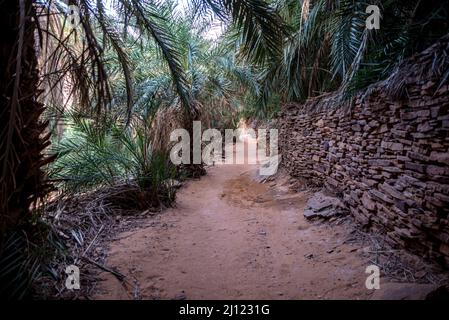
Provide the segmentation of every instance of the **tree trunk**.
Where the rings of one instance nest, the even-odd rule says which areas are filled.
[[[183,110],[184,114],[183,116],[184,124],[184,129],[189,132],[190,140],[190,164],[181,166],[182,174],[187,177],[194,178],[198,178],[206,174],[206,171],[203,163],[199,164],[193,164],[193,157],[194,150],[193,148],[195,141],[194,142],[193,124],[194,121],[200,121],[201,119],[198,108],[194,104],[196,102],[191,102],[193,103],[191,110],[183,106]]]
[[[2,236],[12,229],[29,225],[32,204],[40,197],[48,192],[49,186],[45,181],[45,174],[41,168],[52,160],[43,155],[43,151],[49,144],[49,135],[45,133],[47,124],[39,119],[45,107],[37,101],[40,93],[38,88],[39,76],[36,52],[36,33],[35,8],[32,0],[9,0],[0,2],[0,23],[2,34],[0,41],[0,134],[0,232]]]

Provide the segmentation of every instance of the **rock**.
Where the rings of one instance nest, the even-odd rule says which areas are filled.
[[[425,171],[425,165],[412,162],[405,162],[405,168],[407,169],[421,173],[424,173]]]
[[[304,211],[304,216],[309,219],[317,217],[326,218],[330,218],[334,216],[338,215],[342,213],[342,208],[343,206],[341,202],[338,198],[325,195],[321,192],[317,192],[311,197],[307,203],[306,207]]]
[[[449,164],[449,153],[443,152],[438,152],[432,151],[430,155],[430,160],[432,161],[441,162],[439,163]]]
[[[310,219],[318,216],[312,209],[308,208],[307,207],[304,211],[304,215],[305,217]]]
[[[449,245],[445,244],[446,243],[441,243],[439,248],[439,252],[446,256],[449,256]]]
[[[329,207],[334,203],[334,198],[326,196],[323,194],[319,192],[320,193],[316,193],[313,197],[308,200],[307,206],[315,211],[320,211]]]
[[[379,199],[382,200],[387,203],[393,203],[393,200],[389,197],[383,193],[375,189],[373,189],[369,191],[370,194]]]
[[[187,298],[186,294],[183,292],[176,294],[174,298],[174,300],[186,300]]]
[[[392,142],[388,142],[382,141],[381,146],[382,148],[387,149],[394,151],[402,151],[403,149],[403,144],[399,143]]]
[[[424,270],[419,271],[415,272],[415,278],[419,279],[424,278],[427,274],[428,273]]]
[[[371,160],[368,160],[368,164],[374,166],[382,166],[382,167],[391,165],[392,162],[390,160],[380,159],[375,159]]]
[[[449,169],[447,166],[443,166],[429,165],[427,168],[427,174],[432,176],[435,175],[449,175]]]
[[[433,128],[428,122],[424,122],[426,123],[420,124],[418,125],[417,130],[419,132],[426,133],[434,129]]]
[[[279,144],[283,157],[283,165],[291,176],[297,178],[307,187],[323,187],[343,198],[342,202],[354,217],[357,224],[375,230],[386,230],[386,242],[398,247],[403,246],[423,257],[427,257],[449,267],[449,107],[449,84],[441,85],[435,93],[435,80],[428,73],[404,72],[404,80],[407,85],[407,95],[400,99],[391,99],[383,81],[372,85],[373,90],[356,95],[351,103],[350,112],[344,108],[334,108],[339,95],[330,94],[308,100],[302,104],[288,103],[280,110],[279,125]],[[419,63],[424,70],[431,66],[435,55],[443,54],[449,44],[449,37],[431,50],[418,54],[420,60],[414,60],[412,70]],[[332,216],[341,209],[320,200],[317,206],[310,202],[304,213],[307,218]]]
[[[437,286],[432,284],[405,283],[384,283],[380,282],[380,289],[374,291],[373,295],[371,296],[370,300],[422,300],[426,299],[427,295],[437,289]]]
[[[380,185],[379,184],[379,189],[384,192],[393,197],[400,200],[405,200],[405,196],[400,192],[393,187],[385,183]]]
[[[175,188],[179,188],[183,185],[182,184],[180,181],[173,179],[167,179],[163,182],[165,183],[167,187]]]
[[[364,192],[364,193],[361,199],[362,203],[365,208],[369,210],[374,211],[376,207],[375,203],[371,198],[367,192]]]

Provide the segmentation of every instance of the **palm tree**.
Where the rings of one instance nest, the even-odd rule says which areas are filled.
[[[2,37],[1,70],[0,163],[0,228],[3,235],[9,229],[28,221],[30,214],[30,206],[50,189],[42,168],[55,158],[44,155],[49,142],[49,135],[46,130],[48,123],[39,119],[46,107],[41,101],[48,101],[43,95],[41,79],[50,92],[56,90],[56,84],[66,78],[72,89],[68,95],[77,101],[80,108],[98,118],[109,109],[111,99],[109,75],[105,67],[105,48],[112,48],[119,60],[126,84],[128,119],[133,105],[133,87],[132,74],[122,40],[128,32],[151,38],[157,46],[166,63],[176,92],[189,117],[194,117],[195,104],[191,100],[184,71],[172,37],[167,28],[168,23],[158,11],[157,1],[144,0],[112,0],[116,15],[111,16],[102,0],[70,0],[66,3],[59,0],[11,0],[0,3],[2,31],[6,36]],[[264,0],[205,0],[192,2],[198,12],[211,12],[227,23],[231,23],[241,30],[246,44],[246,53],[261,58],[261,52],[266,51],[273,54],[281,47],[282,31],[279,16]],[[68,28],[71,17],[67,15],[67,5],[76,5],[80,12],[80,28]],[[42,64],[38,60],[38,54],[45,54]]]
[[[0,2],[0,9],[2,33],[0,63],[1,67],[0,150],[0,223],[0,295],[21,297],[40,261],[27,258],[27,240],[36,233],[29,229],[34,227],[31,218],[32,206],[53,187],[46,178],[45,166],[55,158],[46,154],[50,141],[49,121],[42,121],[41,114],[58,112],[57,118],[65,112],[66,104],[71,102],[77,110],[92,116],[99,121],[110,111],[112,99],[111,90],[113,86],[107,64],[111,51],[118,62],[125,85],[126,105],[124,113],[129,124],[134,104],[134,78],[124,41],[131,34],[138,45],[140,37],[151,39],[162,56],[175,92],[178,97],[187,119],[194,119],[196,110],[178,48],[170,31],[169,23],[155,0],[9,0]],[[259,52],[275,53],[281,46],[282,40],[280,18],[265,0],[206,0],[191,2],[198,12],[214,14],[224,22],[242,31],[247,55]],[[113,14],[105,7],[106,3],[113,3]],[[14,230],[25,230],[26,236],[18,235]],[[79,18],[80,24],[73,28]],[[70,12],[76,5],[77,10]]]
[[[136,181],[145,180],[158,172],[145,169],[152,166],[150,155],[155,151],[163,155],[169,153],[170,143],[169,139],[172,128],[185,127],[185,119],[180,116],[183,110],[168,68],[158,53],[157,45],[149,39],[142,39],[139,47],[135,46],[136,36],[130,35],[123,43],[133,70],[133,89],[135,96],[129,128],[125,128],[123,135],[117,135],[118,128],[123,128],[123,121],[127,116],[127,103],[126,80],[117,57],[112,52],[105,54],[109,56],[106,67],[111,78],[113,102],[106,121],[102,121],[100,127],[84,115],[74,112],[63,117],[66,131],[63,136],[52,144],[52,152],[59,155],[57,160],[49,166],[50,179],[60,182],[55,185],[65,194],[87,190],[101,186],[113,186],[119,183],[135,185]],[[173,9],[172,4],[168,3],[158,8],[166,21],[173,21],[168,28],[176,40],[175,47],[180,54],[180,61],[185,74],[188,94],[191,100],[199,106],[200,118],[203,128],[229,128],[235,125],[246,96],[258,94],[258,74],[250,65],[238,63],[233,51],[228,49],[222,41],[210,41],[203,38],[208,26],[202,21],[198,21],[190,14],[183,14]],[[131,143],[129,139],[116,139],[124,137],[135,137],[136,143]],[[121,146],[126,146],[133,152],[129,152]],[[193,174],[185,171],[181,173]]]
[[[283,101],[303,101],[309,97],[318,96],[324,93],[339,90],[342,99],[350,96],[353,92],[364,89],[370,84],[388,77],[397,64],[412,54],[423,50],[448,32],[449,5],[447,1],[439,0],[428,1],[414,0],[387,1],[319,0],[277,0],[275,6],[292,33],[284,41],[283,52],[275,60],[265,66],[265,79],[262,84],[264,98],[280,92]],[[378,5],[382,14],[380,30],[368,30],[365,26],[365,19],[369,16],[365,11],[368,6],[373,4]]]
[[[44,134],[47,123],[40,121],[40,116],[44,110],[44,106],[36,100],[39,94],[38,86],[39,74],[36,52],[35,32],[37,28],[36,21],[30,18],[36,13],[32,1],[1,1],[0,8],[2,14],[1,25],[6,37],[2,37],[0,62],[1,66],[1,83],[0,144],[1,163],[0,184],[0,231],[3,236],[6,230],[28,216],[29,208],[32,202],[48,190],[48,186],[45,182],[45,175],[41,168],[52,159],[44,156],[42,152],[48,145],[49,136]]]

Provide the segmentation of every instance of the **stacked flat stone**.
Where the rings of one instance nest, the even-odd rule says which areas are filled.
[[[425,51],[414,56],[401,66],[398,73],[403,76],[403,97],[393,97],[389,92],[389,80],[372,85],[367,92],[361,93],[346,105],[339,104],[337,93],[309,100],[302,105],[291,103],[282,106],[279,122],[282,163],[292,176],[302,179],[315,186],[323,186],[341,197],[344,204],[360,224],[366,227],[383,231],[391,244],[406,248],[449,267],[449,134],[449,80],[442,84],[444,73],[433,72],[435,57],[447,56],[449,52],[449,38],[445,37]],[[449,70],[449,58],[441,60],[440,70]]]

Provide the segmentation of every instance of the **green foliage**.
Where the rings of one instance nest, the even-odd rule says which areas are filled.
[[[384,13],[381,22],[381,29],[375,33],[371,35],[364,53],[363,60],[360,61],[358,69],[353,78],[348,85],[348,91],[353,93],[364,89],[370,84],[380,80],[388,78],[402,61],[408,57],[427,48],[442,36],[446,35],[449,29],[449,2],[436,0],[432,1],[390,1],[381,1],[381,9]]]
[[[280,94],[282,101],[303,101],[309,97],[318,96],[327,92],[339,90],[341,97],[347,97],[377,81],[387,78],[400,62],[414,53],[425,49],[449,30],[449,2],[440,0],[429,1],[411,0],[358,1],[346,0],[338,1],[316,0],[276,0],[275,6],[291,34],[284,40],[283,53],[264,68],[264,76],[261,82],[263,100],[267,101],[272,94]],[[372,4],[379,5],[382,14],[379,30],[368,30],[365,26],[365,19],[370,15],[364,12],[367,6]]]
[[[66,249],[60,241],[50,226],[42,221],[35,214],[33,221],[29,221],[29,224],[20,230],[13,231],[4,235],[0,253],[0,298],[8,300],[31,299],[33,294],[33,284],[41,275],[43,271],[50,263],[56,253],[61,253]]]
[[[80,29],[69,28],[69,18],[65,5],[59,0],[38,0],[39,39],[45,46],[42,59],[43,78],[47,88],[47,105],[56,109],[51,112],[57,115],[64,113],[66,101],[60,101],[64,95],[61,82],[68,82],[72,83],[70,95],[77,110],[98,117],[102,112],[106,112],[120,102],[121,112],[126,114],[128,124],[136,104],[149,103],[151,99],[154,107],[168,103],[181,103],[190,113],[195,114],[196,97],[203,82],[202,69],[190,68],[193,56],[205,58],[212,45],[203,39],[199,42],[199,34],[208,28],[207,24],[212,21],[207,17],[213,16],[224,24],[226,28],[233,30],[238,39],[241,56],[257,63],[264,63],[269,59],[279,55],[285,34],[282,20],[273,6],[264,0],[237,1],[233,0],[210,0],[190,1],[190,11],[183,15],[175,12],[175,1],[132,0],[114,0],[109,2],[93,0],[79,0],[81,18]],[[136,59],[138,48],[145,57],[145,61],[152,60],[147,67],[157,66],[158,70],[153,70],[151,79],[140,77]],[[168,95],[161,101],[153,97],[164,90]],[[220,90],[229,83],[216,81]],[[106,7],[107,2],[113,6],[113,15]],[[141,92],[152,85],[152,90]],[[228,53],[234,56],[235,52],[231,49]]]
[[[37,21],[36,37],[40,45],[40,75],[43,94],[30,92],[26,96],[46,103],[45,117],[57,128],[62,118],[65,133],[54,139],[52,152],[58,155],[57,160],[49,166],[49,175],[62,192],[72,193],[90,191],[96,188],[133,186],[124,191],[130,202],[139,201],[138,207],[154,207],[173,202],[175,193],[171,180],[179,175],[164,152],[153,148],[163,121],[155,124],[158,116],[165,111],[208,121],[207,125],[217,128],[235,127],[241,118],[274,118],[282,101],[299,101],[336,90],[345,98],[392,74],[399,63],[414,53],[426,48],[449,31],[449,2],[438,0],[377,0],[373,1],[329,0],[192,0],[189,12],[183,15],[174,12],[175,1],[137,0],[82,0],[69,2],[78,4],[81,11],[81,24],[79,29],[69,28],[66,4],[58,0],[39,0],[34,2],[33,17],[22,11],[20,21]],[[26,232],[13,232],[2,236],[0,252],[0,288],[17,298],[24,297],[39,268],[39,247],[26,239],[26,234],[36,234],[17,226]],[[382,14],[381,29],[368,31],[365,27],[365,8],[372,4],[380,5]],[[211,42],[203,35],[213,20],[222,22],[225,33],[220,39]],[[27,115],[19,112],[6,123],[4,132],[13,132],[19,122],[28,125]],[[25,159],[15,157],[13,139],[4,139],[8,152],[4,158],[23,163]],[[34,44],[17,41],[12,48],[35,48]],[[41,111],[36,110],[30,119],[36,127]],[[29,202],[17,203],[17,209],[29,211]],[[28,194],[38,197],[41,185],[37,185]],[[106,3],[113,3],[114,14],[105,9]],[[35,167],[31,164],[24,175],[29,177]],[[31,149],[38,157],[44,147]],[[11,178],[15,185],[17,173],[11,169]],[[24,101],[16,87],[17,101]],[[23,70],[16,70],[16,79]],[[449,73],[442,69],[446,80]],[[437,57],[433,67],[438,68]]]
[[[110,93],[109,116],[103,116],[104,121],[88,112],[89,118],[73,118],[65,136],[57,145],[58,160],[52,167],[52,177],[60,180],[64,188],[71,191],[80,191],[125,180],[133,181],[143,188],[156,188],[171,175],[163,156],[149,146],[154,134],[153,121],[161,110],[175,110],[178,105],[188,107],[189,112],[207,119],[209,126],[220,128],[236,126],[240,118],[275,118],[280,102],[294,100],[299,101],[338,89],[342,97],[348,97],[374,82],[387,77],[401,61],[415,52],[423,49],[447,31],[448,4],[443,1],[431,1],[429,7],[425,7],[422,1],[370,1],[285,0],[267,1],[199,0],[191,2],[190,11],[182,15],[174,10],[176,3],[171,1],[161,3],[154,1],[114,0],[115,17],[107,12],[102,1],[93,2],[85,0],[80,3],[89,23],[82,29],[93,45],[101,45],[103,49],[95,60],[95,48],[88,47],[92,65],[73,78],[83,92],[92,93],[80,79],[93,72],[96,79],[108,79],[107,83],[96,83],[96,100],[103,99],[106,91]],[[380,5],[382,14],[381,29],[369,31],[365,28],[366,7],[371,4]],[[203,37],[211,22],[217,19],[222,22],[226,31],[223,36],[214,42]],[[77,51],[73,49],[68,56],[73,58]]]
[[[186,76],[186,89],[190,97],[195,103],[204,120],[210,119],[209,125],[221,127],[242,107],[247,95],[257,96],[260,92],[259,80],[260,76],[257,68],[236,58],[237,53],[227,47],[225,41],[212,42],[204,38],[200,32],[207,27],[199,25],[191,15],[177,16],[168,10],[167,19],[172,22],[170,31],[176,41],[176,49],[180,54],[180,61]],[[130,46],[134,40],[130,36],[128,49],[130,61],[134,67],[135,84],[134,85],[136,98],[134,103],[132,117],[142,119],[149,123],[159,110],[164,110],[177,105],[179,101],[176,91],[172,90],[173,82],[168,70],[159,56],[152,41],[142,41],[140,47]],[[123,113],[126,101],[125,83],[117,62],[114,58],[109,61],[110,70],[115,70],[113,76],[116,80],[114,88],[114,110],[118,113]]]
[[[21,233],[16,232],[6,237],[3,246],[0,257],[0,297],[8,299],[18,299],[29,298],[29,291],[32,281],[36,278],[36,274],[39,270],[39,260],[34,256],[30,256],[27,251],[27,241],[25,235]]]
[[[62,140],[53,144],[54,152],[58,154],[58,158],[51,166],[51,178],[59,182],[60,188],[68,192],[79,192],[102,186],[112,186],[122,183],[138,186],[140,190],[151,194],[154,199],[160,199],[162,203],[169,204],[174,198],[174,190],[168,183],[169,179],[175,178],[176,170],[171,164],[167,155],[152,149],[149,137],[145,130],[140,128],[126,128],[115,122],[109,120],[101,126],[98,126],[90,119],[72,115],[68,131]]]
[[[287,35],[284,23],[277,11],[268,1],[262,0],[193,0],[192,5],[195,16],[200,15],[213,14],[231,27],[234,36],[240,45],[240,51],[242,56],[256,63],[262,64],[272,59],[280,54],[284,38]]]

